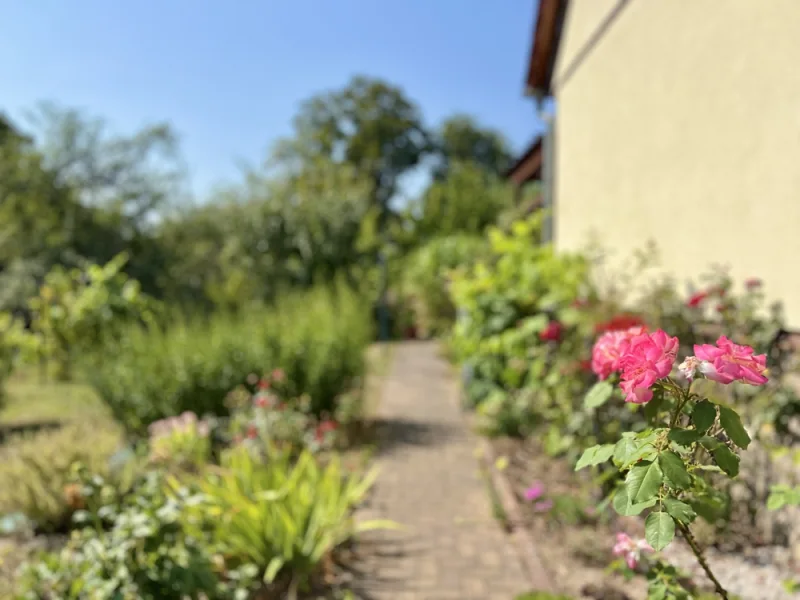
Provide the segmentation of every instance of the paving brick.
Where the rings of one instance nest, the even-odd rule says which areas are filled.
[[[364,537],[364,575],[358,584],[370,600],[486,600],[494,597],[509,600],[528,589],[522,568],[507,536],[492,517],[491,508],[475,455],[476,440],[468,429],[459,408],[458,389],[450,368],[439,355],[435,343],[409,342],[397,346],[391,371],[385,383],[378,413],[380,446],[376,461],[380,473],[367,509],[358,513],[357,518],[388,518],[409,527],[405,532],[371,532]]]

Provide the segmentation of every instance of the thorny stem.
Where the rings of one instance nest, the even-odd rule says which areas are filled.
[[[711,570],[707,562],[704,554],[702,550],[698,545],[693,535],[688,527],[682,523],[678,522],[678,527],[682,535],[689,545],[693,553],[706,574],[715,586],[715,592],[724,600],[729,600],[728,593],[722,586]]]

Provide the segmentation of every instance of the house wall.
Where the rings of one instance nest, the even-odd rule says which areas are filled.
[[[582,249],[593,234],[614,253],[616,263],[651,239],[659,245],[664,269],[682,279],[706,272],[712,264],[729,265],[736,280],[760,276],[770,297],[783,299],[791,327],[800,328],[800,202],[800,0],[629,0],[594,44],[589,41],[618,4],[619,0],[571,0],[554,77],[558,114],[555,157],[555,244],[562,249]]]

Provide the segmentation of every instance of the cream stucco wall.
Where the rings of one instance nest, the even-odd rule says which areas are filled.
[[[728,264],[735,278],[762,277],[771,296],[784,300],[791,327],[800,328],[800,209],[800,0],[631,0],[581,62],[575,63],[577,55],[619,0],[571,0],[554,79],[557,110],[555,153],[555,243],[564,250],[584,247],[592,230],[619,258],[652,239],[660,245],[662,265],[681,279],[699,274],[713,264]]]

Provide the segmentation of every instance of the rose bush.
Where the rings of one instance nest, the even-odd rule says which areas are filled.
[[[649,426],[638,433],[625,432],[617,443],[596,445],[586,449],[576,465],[576,470],[610,461],[625,477],[613,494],[613,507],[620,515],[629,516],[647,513],[645,528],[647,546],[659,552],[671,543],[677,530],[686,541],[721,598],[728,599],[728,594],[711,570],[701,549],[691,531],[691,524],[697,517],[714,518],[713,512],[709,515],[705,501],[714,493],[706,472],[723,473],[732,479],[739,473],[739,457],[736,451],[746,449],[752,441],[735,409],[726,404],[716,404],[697,392],[693,385],[694,380],[701,377],[725,386],[736,383],[760,386],[767,383],[765,354],[757,355],[751,347],[737,344],[721,335],[715,344],[694,345],[694,354],[685,358],[678,367],[676,376],[672,378],[680,341],[659,329],[652,333],[642,332],[623,338],[614,348],[619,351],[612,370],[619,373],[619,386],[625,401],[634,404],[654,404]],[[634,543],[626,536],[620,535],[614,554],[624,555],[630,568],[635,566],[642,543]],[[598,376],[605,378],[612,366],[599,361],[595,370]],[[598,355],[610,345],[606,333],[594,347]],[[662,581],[664,577],[651,580],[651,597],[660,597],[652,585]]]

